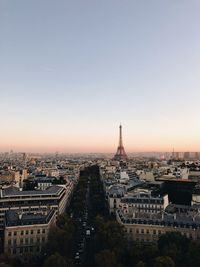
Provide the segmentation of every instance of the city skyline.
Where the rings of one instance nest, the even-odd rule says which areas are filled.
[[[186,151],[200,151],[200,126],[198,126],[200,90],[199,74],[200,70],[200,37],[197,33],[200,26],[200,19],[199,15],[200,5],[199,1],[173,1],[168,2],[154,1],[90,1],[54,1],[50,0],[38,1],[8,1],[0,0],[0,28],[1,32],[0,51],[0,112],[1,116],[0,151],[51,152],[88,153],[90,152],[115,153],[118,142],[118,126],[122,121],[124,146],[127,153],[134,152],[146,152],[155,151],[159,152]]]
[[[48,148],[44,149],[43,147],[41,150],[38,150],[37,146],[35,149],[31,150],[27,150],[27,148],[25,148],[22,150],[18,149],[14,151],[13,148],[15,147],[10,147],[10,151],[6,150],[0,150],[0,152],[23,153],[23,152],[28,153],[54,153],[68,154],[75,153],[73,154],[84,153],[82,154],[96,153],[115,154],[115,158],[117,154],[120,153],[119,150],[124,150],[122,138],[122,136],[120,131],[119,137],[118,144],[115,148],[117,147],[117,152],[110,146],[110,150],[111,148],[112,150],[106,152],[107,149],[108,151],[108,147],[104,148],[104,147],[99,150],[100,151],[93,150],[95,151],[89,150],[87,152],[87,148],[85,148],[86,150],[81,151],[80,149],[81,145],[78,146],[78,150],[70,150],[67,148],[62,147],[62,149],[60,150],[52,150],[51,146],[48,150]],[[128,151],[129,154],[140,153],[169,153],[173,155],[175,153],[182,153],[182,157],[184,153],[200,153],[200,151],[196,150],[178,150],[173,147],[172,150],[153,150],[155,149],[149,150],[144,150],[140,149],[133,151]],[[122,125],[120,122],[119,127],[119,128],[121,132],[122,127]],[[126,157],[126,155],[125,151],[124,151],[125,155]],[[122,148],[121,146],[122,144]]]

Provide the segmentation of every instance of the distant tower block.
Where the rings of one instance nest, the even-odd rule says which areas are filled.
[[[198,160],[199,160],[199,153],[197,152],[195,152],[195,159]]]
[[[22,153],[22,157],[24,162],[26,161],[27,157],[26,153]]]
[[[190,158],[190,152],[184,152],[184,160],[189,160]]]
[[[119,145],[117,149],[117,151],[114,157],[115,160],[119,160],[119,161],[123,160],[127,160],[128,158],[126,154],[125,150],[123,146],[122,137],[122,127],[120,124],[119,129]]]

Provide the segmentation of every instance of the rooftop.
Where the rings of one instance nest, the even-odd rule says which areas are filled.
[[[175,217],[171,215],[165,214],[163,218],[158,218],[160,217],[154,218],[134,218],[124,214],[119,211],[118,212],[118,216],[122,223],[125,224],[138,224],[153,225],[164,226],[176,227],[185,228],[190,228],[195,229],[200,228],[200,216],[194,218],[189,216],[180,216]]]
[[[121,202],[124,203],[141,203],[145,202],[144,203],[148,202],[155,203],[159,203],[163,201],[163,197],[158,196],[158,197],[153,196],[150,194],[140,193],[136,193],[138,194],[128,195],[126,196],[121,199]]]
[[[60,191],[61,193],[63,189],[63,187],[58,186],[54,185],[49,187],[45,190],[36,190],[20,191],[20,189],[18,187],[12,186],[2,189],[2,196],[5,197],[23,196],[40,195],[59,195]]]
[[[109,195],[116,195],[123,196],[125,194],[125,190],[123,186],[119,184],[118,184],[111,186],[109,189]]]
[[[21,213],[21,211],[13,211],[11,210],[6,212],[6,217],[5,224],[7,227],[12,226],[19,226],[28,225],[43,224],[47,224],[54,215],[55,214],[55,210],[50,210],[46,212],[42,212],[34,214],[35,213]]]
[[[170,205],[166,208],[165,212],[160,212],[156,214],[147,213],[143,212],[134,213],[126,213],[126,214],[119,210],[117,212],[118,216],[123,224],[147,224],[152,225],[171,226],[176,227],[191,228],[191,227],[195,229],[200,228],[200,215],[198,212],[198,210],[190,206],[176,205]]]

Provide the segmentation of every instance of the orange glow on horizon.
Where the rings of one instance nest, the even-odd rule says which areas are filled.
[[[54,153],[57,151],[61,153],[116,153],[118,142],[118,134],[117,129],[108,132],[104,131],[98,132],[99,131],[94,132],[90,131],[86,134],[85,132],[75,131],[75,134],[69,132],[67,133],[63,131],[57,132],[51,131],[48,129],[40,132],[27,129],[24,132],[11,130],[2,132],[0,134],[0,151],[4,152],[12,150],[16,151],[35,152],[41,152]],[[148,132],[146,137],[144,132],[142,136],[139,132],[135,132],[127,134],[127,128],[126,131],[123,135],[123,143],[126,153],[143,152],[172,152],[173,149],[178,152],[191,151],[200,151],[200,142],[198,133],[191,135],[185,133],[181,135],[175,135],[165,133],[149,134]]]

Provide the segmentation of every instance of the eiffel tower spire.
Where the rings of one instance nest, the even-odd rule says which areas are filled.
[[[119,130],[119,143],[116,154],[115,153],[114,159],[116,160],[120,160],[118,161],[123,160],[127,160],[128,158],[126,154],[125,150],[123,146],[122,135],[122,126],[120,123]]]

